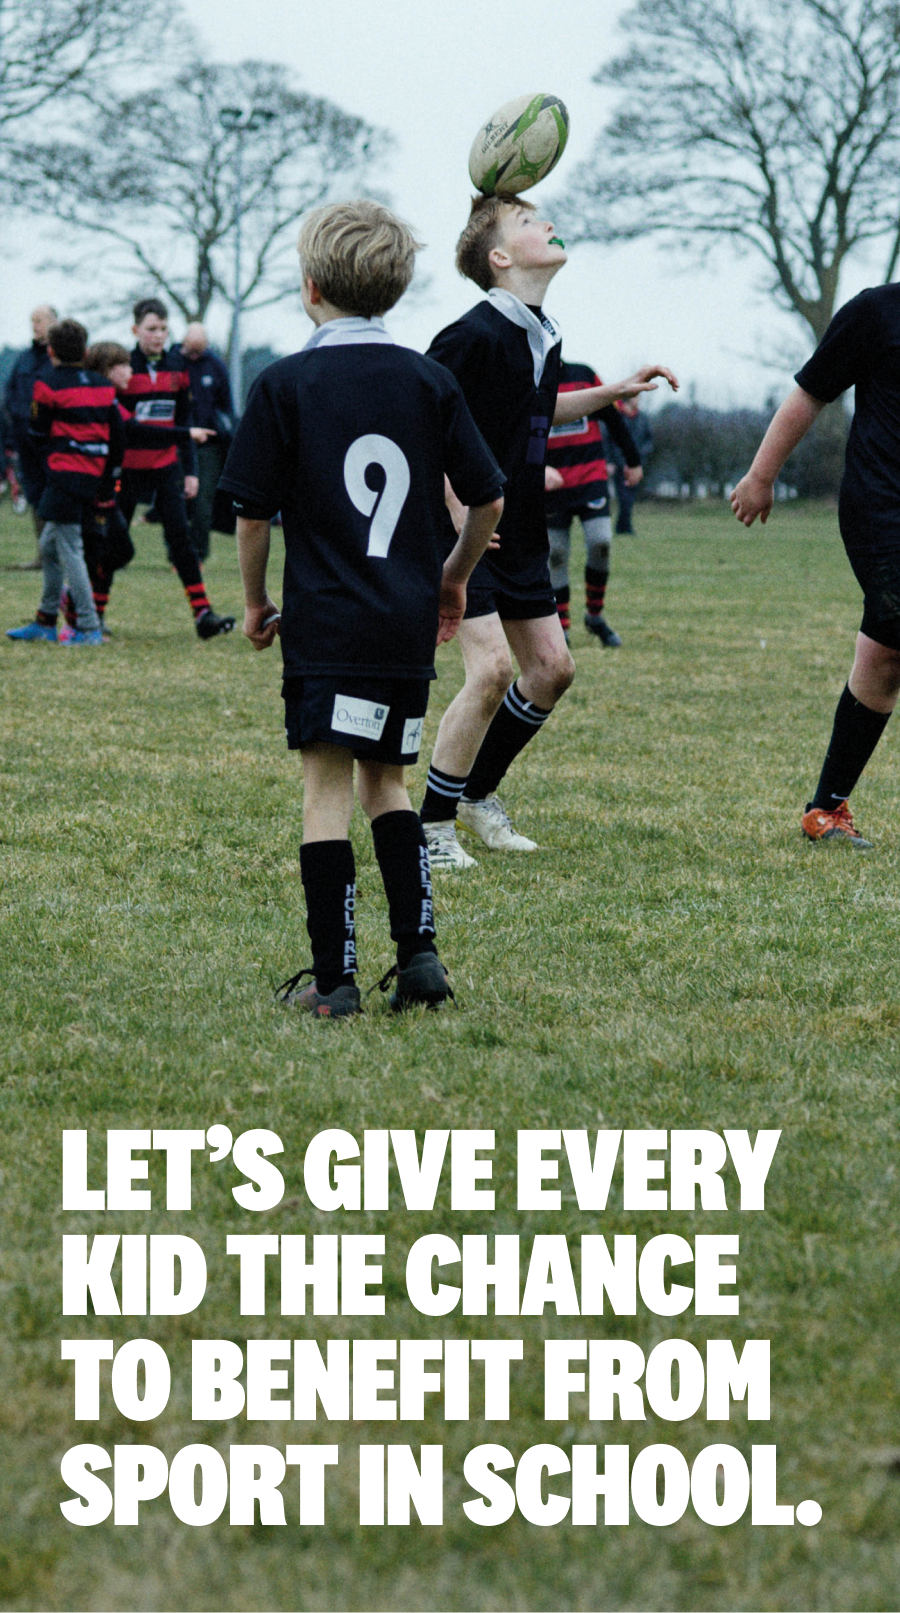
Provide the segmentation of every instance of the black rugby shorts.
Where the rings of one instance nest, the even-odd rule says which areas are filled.
[[[492,564],[487,555],[478,563],[468,583],[465,619],[469,620],[495,613],[503,620],[528,620],[557,615],[557,606],[549,571],[549,556],[547,552],[525,562],[514,571],[507,572]]]
[[[285,677],[282,688],[288,749],[296,750],[320,741],[349,748],[358,760],[373,760],[394,765],[412,765],[418,758],[430,686],[429,680],[329,676]]]

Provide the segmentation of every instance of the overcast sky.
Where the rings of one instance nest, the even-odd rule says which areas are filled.
[[[469,147],[480,124],[501,104],[519,94],[541,91],[559,94],[571,110],[571,139],[558,169],[528,197],[552,214],[552,195],[604,125],[617,97],[590,82],[596,67],[623,47],[617,25],[625,0],[435,0],[343,0],[335,6],[301,0],[185,0],[184,8],[212,59],[231,62],[251,57],[279,61],[295,71],[303,87],[395,132],[399,146],[384,182],[399,210],[428,242],[419,262],[431,281],[428,293],[390,317],[396,338],[420,349],[479,294],[453,270],[454,243],[468,213],[471,188],[466,168]],[[578,247],[551,288],[546,305],[563,326],[565,353],[615,380],[651,359],[671,365],[702,402],[759,404],[771,390],[782,395],[808,342],[798,324],[776,310],[761,288],[761,263],[720,250],[701,270],[683,268],[655,244],[644,242],[615,248]],[[67,313],[78,315],[78,285],[51,271],[38,274],[34,266],[53,253],[26,218],[5,229],[0,254],[0,345],[25,343],[30,307],[47,299]],[[301,345],[310,329],[298,302],[245,319],[244,342],[288,351]],[[865,264],[845,276],[841,301],[868,282]],[[125,328],[93,321],[91,335],[125,335]],[[211,320],[212,338],[222,341],[227,329],[222,312]],[[784,360],[773,370],[758,362],[761,352]]]

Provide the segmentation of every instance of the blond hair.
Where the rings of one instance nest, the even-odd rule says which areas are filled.
[[[484,291],[489,291],[496,283],[494,272],[489,260],[490,251],[497,245],[501,224],[506,212],[521,209],[536,212],[535,206],[515,195],[479,195],[473,199],[469,219],[457,242],[456,255],[456,266],[460,274],[472,280]]]
[[[326,205],[314,210],[304,220],[297,243],[303,277],[310,278],[325,299],[343,312],[371,318],[389,311],[403,295],[413,276],[416,253],[422,249],[409,227],[378,202],[364,200]]]

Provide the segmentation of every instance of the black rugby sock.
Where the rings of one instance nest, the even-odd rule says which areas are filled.
[[[300,851],[301,874],[307,909],[307,927],[311,943],[316,985],[321,995],[327,995],[341,985],[353,985],[356,970],[355,911],[355,860],[350,840],[331,840],[302,844]]]
[[[485,736],[466,784],[464,794],[465,800],[480,801],[495,791],[512,762],[530,740],[534,738],[551,713],[524,699],[515,681],[510,687]]]
[[[817,788],[809,806],[832,812],[841,801],[849,797],[875,749],[889,719],[889,714],[879,713],[859,702],[845,685],[836,709],[832,734]]]
[[[374,847],[389,907],[391,937],[396,942],[398,966],[404,968],[416,953],[436,952],[431,875],[422,823],[414,811],[399,810],[381,814],[371,822]]]
[[[449,822],[455,820],[459,798],[462,794],[466,783],[465,777],[459,777],[442,772],[432,764],[429,768],[426,783],[426,789],[419,815],[422,823]]]

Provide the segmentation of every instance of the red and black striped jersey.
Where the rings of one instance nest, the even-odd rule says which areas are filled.
[[[31,434],[45,448],[48,482],[77,497],[93,499],[107,474],[119,464],[122,448],[122,429],[112,384],[98,374],[78,367],[60,365],[49,370],[35,381],[33,390]]]
[[[564,487],[547,494],[546,501],[548,516],[602,497],[605,493],[608,473],[604,452],[602,426],[606,426],[614,440],[621,446],[627,465],[639,465],[641,461],[631,435],[614,404],[592,414],[552,428],[548,440],[547,463],[562,474]],[[602,385],[600,378],[589,365],[562,361],[559,390],[560,394]]]
[[[119,398],[126,424],[126,446],[122,471],[145,475],[166,469],[177,463],[180,456],[185,475],[196,474],[196,458],[193,442],[189,435],[191,412],[190,380],[183,360],[177,350],[169,349],[151,362],[138,345],[131,354],[132,376],[127,389]]]

